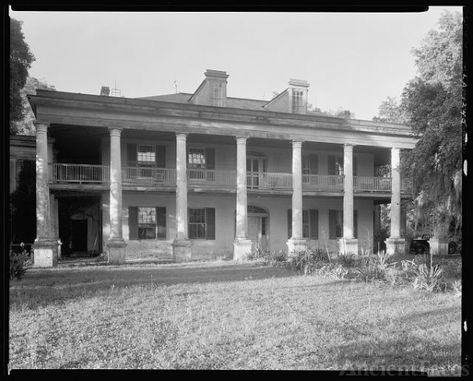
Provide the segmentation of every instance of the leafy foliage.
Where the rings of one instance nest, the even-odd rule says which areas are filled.
[[[31,64],[35,59],[29,48],[28,44],[25,42],[24,35],[22,31],[22,22],[14,19],[10,19],[10,92],[9,96],[10,100],[10,121],[17,121],[21,120],[24,114],[23,102],[21,94],[21,90],[25,86]],[[9,127],[12,131],[12,126]],[[15,131],[13,128],[13,134]]]
[[[432,231],[435,236],[446,230],[451,234],[459,234],[462,223],[461,197],[462,193],[462,136],[465,132],[462,122],[462,19],[460,13],[444,12],[439,20],[439,30],[430,31],[419,47],[413,50],[419,75],[406,84],[399,103],[395,98],[390,97],[381,104],[378,117],[373,118],[379,121],[406,123],[411,126],[413,134],[420,139],[412,151],[403,152],[401,159],[402,173],[412,179],[416,222],[438,227],[438,231]]]
[[[13,252],[15,251],[10,250],[9,257],[9,262],[10,266],[9,273],[10,279],[21,279],[26,271],[26,264],[29,259],[29,256],[26,250],[19,253]]]

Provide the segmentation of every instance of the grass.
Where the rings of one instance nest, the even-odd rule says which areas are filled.
[[[258,369],[402,369],[460,373],[461,360],[461,301],[450,294],[437,294],[405,288],[392,288],[384,285],[297,275],[283,268],[217,262],[182,265],[142,265],[102,266],[29,270],[22,281],[12,281],[10,285],[10,352],[9,369],[28,368],[115,368]]]

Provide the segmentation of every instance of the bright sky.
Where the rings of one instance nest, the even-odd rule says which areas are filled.
[[[193,93],[203,79],[205,69],[225,70],[229,74],[227,96],[270,100],[274,92],[284,91],[290,78],[309,80],[309,102],[323,110],[350,109],[357,119],[370,119],[377,114],[379,105],[388,96],[399,97],[405,84],[417,74],[411,49],[418,46],[429,30],[437,28],[437,23],[443,9],[462,11],[460,7],[430,7],[429,12],[419,13],[143,13],[67,12],[10,12],[11,17],[22,21],[25,38],[36,58],[29,74],[55,86],[57,90],[80,93],[98,94],[102,85],[119,88],[125,97],[136,97],[174,93],[176,79],[179,92]]]

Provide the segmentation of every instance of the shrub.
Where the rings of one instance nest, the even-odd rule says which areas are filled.
[[[317,274],[321,275],[322,276],[334,279],[344,279],[349,272],[349,271],[340,264],[329,263],[316,270]]]
[[[462,296],[462,284],[461,280],[455,280],[451,285],[453,291],[455,295],[455,296],[460,297]]]
[[[431,261],[428,263],[417,263],[414,261],[402,261],[402,267],[405,274],[406,278],[411,280],[413,287],[417,289],[423,289],[429,291],[442,291],[446,290],[446,283],[443,277],[443,271],[439,264],[433,265]]]
[[[10,279],[15,279],[13,278],[21,279],[26,271],[26,265],[29,259],[28,252],[25,250],[19,253],[16,253],[10,250],[9,257],[10,267],[10,271],[9,273]]]
[[[374,255],[361,256],[359,266],[356,270],[357,276],[360,280],[367,282],[376,280],[385,281],[393,285],[397,282],[398,272],[394,267],[397,263],[389,261],[392,256],[382,251]]]
[[[350,267],[354,267],[357,263],[356,255],[354,254],[344,254],[340,253],[337,257],[338,261],[340,262],[342,266],[350,268]]]
[[[296,256],[292,258],[291,264],[293,268],[297,271],[302,271],[306,275],[314,272],[315,268],[320,268],[324,264],[330,262],[330,258],[328,254],[321,249],[308,249],[298,252]]]

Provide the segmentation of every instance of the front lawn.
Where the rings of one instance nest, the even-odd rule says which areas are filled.
[[[431,293],[419,290],[384,285],[297,275],[286,269],[221,262],[208,264],[95,266],[41,270],[29,270],[22,281],[10,281],[10,369],[27,368],[155,368],[252,369],[382,369],[429,370],[434,373],[446,371],[460,374],[461,352],[461,300],[450,293]]]

